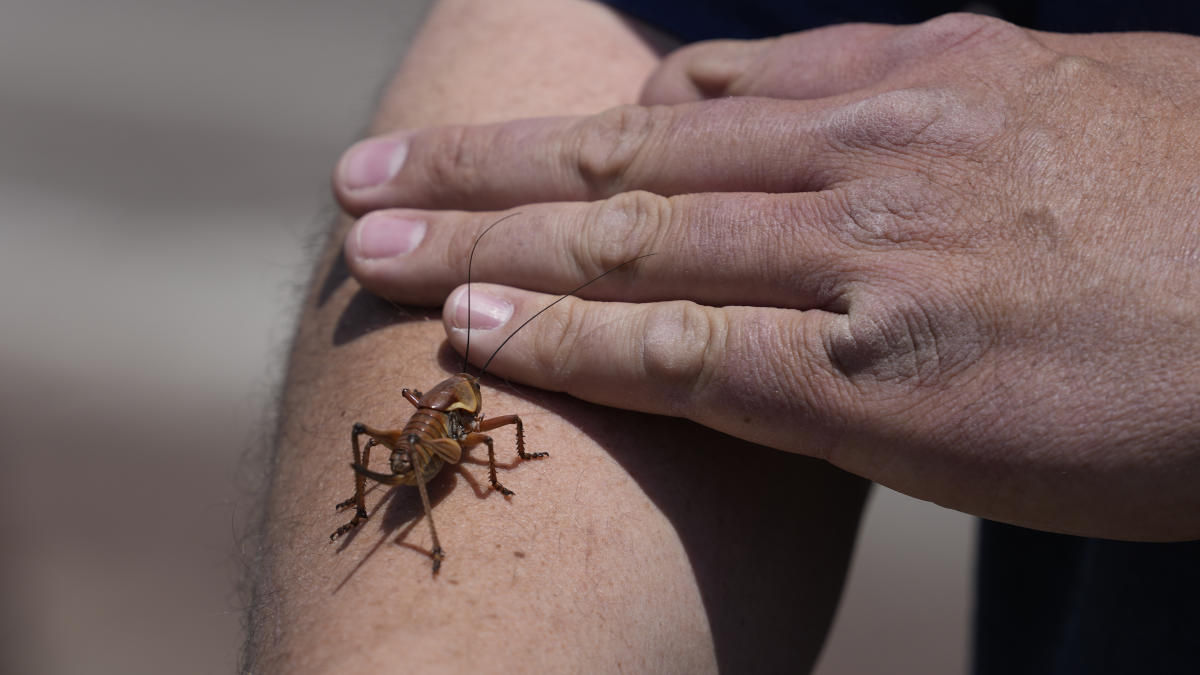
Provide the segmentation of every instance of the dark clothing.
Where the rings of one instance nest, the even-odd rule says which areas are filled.
[[[1025,673],[1079,674],[1112,673],[1200,673],[1200,541],[1177,543],[1135,543],[1057,535],[986,521],[982,524],[976,582],[974,671],[978,675]]]
[[[607,4],[673,35],[686,42],[719,38],[752,38],[783,34],[836,23],[865,22],[902,24],[919,22],[964,7],[962,0],[794,0],[787,2],[764,0],[607,0]],[[1192,1],[1152,0],[1141,2],[1129,0],[1000,0],[991,4],[1002,18],[1026,27],[1054,32],[1161,31],[1200,34],[1200,3]]]

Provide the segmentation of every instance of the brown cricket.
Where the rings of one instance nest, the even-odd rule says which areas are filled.
[[[464,355],[463,371],[444,380],[426,393],[404,388],[400,394],[417,409],[402,429],[378,429],[356,421],[351,430],[355,490],[353,496],[335,505],[338,512],[353,506],[355,511],[353,518],[330,535],[332,542],[368,518],[364,497],[366,478],[385,485],[413,485],[417,487],[430,528],[433,547],[431,553],[433,573],[437,574],[445,555],[437,535],[426,485],[447,464],[458,464],[465,450],[480,444],[486,445],[488,452],[489,481],[492,488],[506,496],[515,494],[497,480],[493,439],[484,432],[515,424],[517,455],[523,460],[547,457],[547,452],[528,453],[525,449],[523,423],[518,415],[506,415],[485,419],[482,410],[482,397],[479,382],[491,362],[508,341],[540,314],[564,299],[622,267],[653,254],[638,256],[613,267],[559,297],[525,321],[502,342],[485,363],[478,376],[467,374],[470,328],[470,274],[475,249],[484,235],[501,222],[518,214],[512,214],[494,222],[475,239],[468,260],[468,340]],[[389,466],[391,473],[381,473],[368,469],[370,450],[377,444],[390,450]],[[364,447],[359,445],[362,435],[369,437]]]

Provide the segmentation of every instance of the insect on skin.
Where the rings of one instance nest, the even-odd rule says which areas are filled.
[[[484,433],[504,426],[515,425],[517,455],[523,460],[549,457],[547,452],[525,452],[523,423],[518,415],[506,415],[484,419],[479,381],[490,363],[509,340],[540,314],[567,297],[605,276],[650,254],[631,259],[611,268],[560,297],[534,314],[509,335],[489,358],[477,377],[467,373],[470,329],[470,272],[475,250],[483,236],[501,222],[518,214],[512,214],[493,223],[476,238],[468,258],[468,341],[464,356],[463,371],[441,382],[426,393],[404,388],[400,394],[417,409],[402,429],[379,429],[356,421],[351,430],[355,490],[353,496],[336,505],[338,511],[354,507],[354,517],[330,535],[332,542],[368,518],[364,497],[366,478],[385,485],[416,485],[431,532],[433,573],[437,574],[445,555],[437,535],[426,485],[447,464],[458,464],[465,450],[483,443],[488,451],[489,482],[494,489],[507,497],[514,494],[497,480],[493,439]],[[382,446],[390,450],[389,473],[381,473],[368,469],[371,447]],[[360,446],[360,436],[369,437],[364,446]]]

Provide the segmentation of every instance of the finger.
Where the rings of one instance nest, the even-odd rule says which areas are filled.
[[[375,211],[361,219],[349,233],[344,249],[351,272],[368,290],[405,304],[440,304],[452,288],[470,278],[547,292],[559,292],[579,285],[626,260],[653,253],[653,260],[638,266],[636,283],[599,285],[584,292],[587,297],[624,300],[687,299],[710,305],[742,304],[806,308],[839,306],[843,295],[868,274],[872,256],[856,236],[862,218],[846,211],[848,203],[862,203],[837,191],[780,195],[711,193],[665,198],[648,192],[631,192],[594,203],[573,202],[527,206],[502,218],[501,214],[464,212]]]
[[[762,99],[726,99],[667,107],[624,106],[594,116],[532,119],[485,126],[434,128],[365,140],[345,153],[335,174],[335,191],[343,206],[353,214],[390,207],[490,210],[531,203],[562,201],[589,201],[640,188],[663,195],[716,191],[793,192],[826,188],[850,175],[845,151],[871,139],[845,136],[863,131],[847,125],[847,110],[803,102]],[[883,119],[873,121],[875,135],[893,135]]]
[[[641,104],[673,104],[711,98],[752,95],[785,98],[821,98],[863,88],[879,80],[884,71],[876,45],[896,27],[869,24],[846,24],[758,40],[720,40],[689,45],[670,53],[651,75],[642,91]]]
[[[969,14],[949,14],[917,25],[843,24],[763,40],[698,42],[671,53],[649,78],[640,98],[643,104],[666,104],[729,96],[757,96],[799,99],[811,99],[845,95],[851,92],[910,86],[928,74],[930,58],[954,49],[963,42],[982,33],[1002,33],[1011,26],[997,19]]]
[[[853,388],[838,370],[830,349],[847,331],[846,316],[827,312],[743,307],[714,308],[683,301],[637,304],[592,302],[569,297],[552,306],[512,337],[486,368],[495,375],[605,405],[687,418],[726,433],[772,447],[824,456],[835,447],[846,427],[860,418]],[[472,284],[470,362],[482,367],[516,328],[555,298],[490,284]],[[461,352],[467,345],[466,285],[456,290],[448,300],[443,316],[451,344]]]

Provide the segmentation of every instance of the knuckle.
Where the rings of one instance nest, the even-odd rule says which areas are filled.
[[[895,32],[884,48],[885,55],[889,61],[922,77],[932,67],[951,68],[961,77],[977,77],[983,84],[994,87],[1002,81],[1007,81],[1009,76],[993,67],[997,58],[1009,62],[1015,55],[1035,61],[1053,59],[1055,52],[1032,32],[999,18],[969,13],[949,13]],[[1012,76],[1025,71],[1018,69],[1011,69]]]
[[[902,148],[909,145],[936,121],[938,114],[936,106],[928,105],[926,92],[912,89],[887,91],[851,104],[837,111],[831,120],[831,126],[836,138],[852,147],[869,147]]]
[[[960,207],[954,192],[923,177],[910,176],[886,181],[872,182],[844,195],[839,208],[841,215],[830,220],[834,238],[854,248],[870,250],[916,249],[942,251],[974,248],[985,226],[982,222],[974,225],[962,223],[958,214]]]
[[[1122,77],[1111,67],[1099,61],[1086,56],[1071,54],[1053,54],[1049,59],[1041,76],[1034,79],[1031,88],[1038,93],[1063,96],[1076,95],[1090,95],[1095,90],[1114,89],[1126,85],[1119,81]],[[1106,101],[1096,106],[1094,113],[1098,118],[1103,117],[1111,102]],[[1143,108],[1132,114],[1141,115],[1147,114]]]
[[[467,126],[450,126],[427,132],[434,151],[426,154],[426,172],[430,187],[434,189],[452,187],[461,190],[478,183],[481,171],[480,158],[480,142]]]
[[[831,120],[833,135],[850,147],[905,151],[906,160],[911,161],[923,154],[936,156],[942,159],[967,156],[978,147],[1004,131],[1006,118],[1003,108],[981,101],[972,101],[969,94],[940,89],[909,88],[884,92],[846,106],[835,113]]]
[[[1086,56],[1071,54],[1059,54],[1052,60],[1050,68],[1055,79],[1060,82],[1074,84],[1093,76],[1095,73],[1104,71],[1100,62]]]
[[[641,343],[641,371],[668,396],[668,409],[679,409],[698,392],[703,391],[714,378],[720,362],[719,357],[728,334],[722,312],[687,301],[674,301],[649,305],[643,315],[639,338]]]
[[[997,18],[978,14],[960,12],[944,14],[897,33],[893,48],[905,55],[924,55],[944,53],[966,48],[975,48],[994,42],[1022,38],[1027,35],[1026,31],[1013,24]]]
[[[574,156],[574,169],[592,197],[599,198],[620,192],[626,175],[636,165],[663,109],[633,105],[623,105],[582,120],[568,131],[569,156]]]
[[[671,199],[645,191],[631,191],[591,204],[577,233],[579,240],[573,248],[582,277],[591,278],[621,263],[651,251],[660,229],[671,221]]]
[[[533,357],[539,371],[555,382],[569,381],[574,373],[577,355],[585,336],[586,315],[587,309],[584,303],[569,296],[529,326],[532,331],[531,339],[535,349]]]
[[[829,346],[832,361],[841,372],[859,383],[866,381],[898,387],[905,392],[928,388],[966,370],[980,359],[989,346],[978,317],[961,293],[955,293],[942,286],[941,290],[893,288],[851,308],[848,324],[850,330],[833,338]],[[931,269],[930,274],[936,276],[937,271]]]

